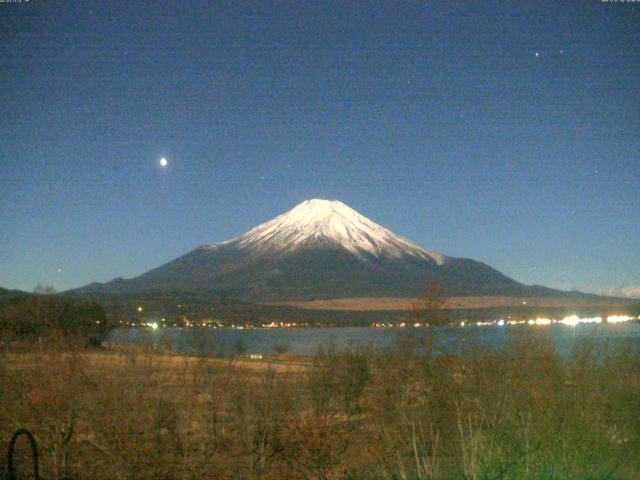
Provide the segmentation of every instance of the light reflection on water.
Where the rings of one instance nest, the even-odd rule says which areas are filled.
[[[252,329],[203,328],[120,329],[113,331],[106,344],[144,346],[181,352],[241,353],[272,354],[283,351],[295,354],[313,354],[319,349],[333,346],[337,349],[352,346],[359,346],[379,349],[393,347],[404,338],[412,338],[422,345],[422,337],[429,334],[429,330],[422,328],[397,328],[342,327],[336,328]],[[629,321],[622,323],[599,323],[595,322],[572,325],[563,323],[524,325],[513,325],[505,324],[492,326],[442,327],[437,328],[437,337],[440,350],[449,353],[458,353],[473,346],[498,347],[511,338],[525,338],[549,336],[562,354],[569,354],[581,339],[588,339],[614,350],[628,344],[640,347],[640,322]]]

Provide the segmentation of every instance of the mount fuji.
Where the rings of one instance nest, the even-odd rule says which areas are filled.
[[[479,295],[550,295],[566,293],[537,286],[525,286],[483,263],[469,259],[449,257],[423,247],[394,233],[363,216],[342,202],[316,199],[303,202],[272,220],[262,224],[235,238],[224,242],[204,245],[164,265],[131,279],[116,279],[103,284],[94,283],[78,290],[87,293],[129,294],[152,290],[172,290],[205,292],[245,301],[262,302],[358,297],[411,297],[421,293],[429,283],[438,283],[446,295],[456,296]]]

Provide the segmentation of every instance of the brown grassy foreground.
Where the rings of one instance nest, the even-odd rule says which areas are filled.
[[[431,334],[420,340],[427,349],[419,349],[415,339],[408,337],[393,350],[371,352],[356,348],[343,353],[325,352],[303,361],[257,361],[187,357],[134,350],[115,352],[68,351],[50,346],[25,352],[3,352],[0,361],[0,432],[5,445],[11,432],[21,426],[33,430],[43,451],[44,478],[161,479],[632,479],[640,478],[640,353],[632,348],[610,352],[595,349],[592,342],[581,343],[570,359],[563,359],[544,335],[534,340],[516,337],[498,350],[471,350],[460,356],[434,356],[427,353],[436,339]]]

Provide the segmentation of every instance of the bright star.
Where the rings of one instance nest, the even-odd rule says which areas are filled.
[[[166,167],[168,164],[168,163],[167,159],[163,157],[163,158],[160,159],[160,164],[162,167]]]

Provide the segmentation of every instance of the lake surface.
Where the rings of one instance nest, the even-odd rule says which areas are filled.
[[[113,332],[105,343],[115,345],[145,346],[161,349],[169,349],[183,353],[235,353],[273,354],[280,350],[296,354],[313,354],[319,349],[333,346],[337,349],[353,346],[371,347],[380,349],[396,346],[403,338],[412,337],[418,340],[429,332],[423,328],[369,328],[343,327],[337,328],[255,329],[201,328],[118,329]],[[447,327],[437,328],[440,350],[449,353],[457,353],[475,346],[499,346],[509,339],[516,337],[550,337],[562,354],[570,354],[581,341],[591,339],[599,345],[614,349],[629,345],[640,347],[640,323],[636,321],[614,324],[583,324],[572,326],[559,324],[547,325],[522,325]]]

